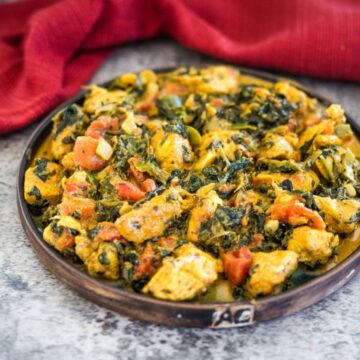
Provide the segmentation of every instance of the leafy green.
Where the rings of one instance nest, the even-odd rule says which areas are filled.
[[[71,104],[62,110],[56,115],[55,116],[53,120],[55,124],[55,127],[52,135],[53,139],[57,139],[55,138],[67,127],[74,124],[79,124],[83,121],[84,117],[84,114],[79,106],[75,104]]]
[[[148,151],[148,138],[144,137],[129,136],[123,135],[118,136],[118,141],[115,148],[114,155],[114,163],[118,171],[122,174],[126,174],[129,167],[128,160],[132,157],[136,156],[146,158]]]
[[[180,119],[178,119],[176,118],[164,125],[164,128],[165,132],[170,133],[176,133],[180,135],[185,138],[188,138],[188,131],[186,127]]]
[[[35,162],[35,166],[33,171],[35,175],[39,178],[44,182],[49,178],[47,177],[53,176],[55,173],[55,171],[48,172],[47,169],[47,165],[49,161],[48,159],[44,158],[38,158],[33,162]]]
[[[118,204],[113,206],[109,205],[104,205],[103,203],[99,202],[96,205],[97,221],[100,222],[104,221],[113,222],[119,217],[119,211],[121,207],[121,206],[118,202]]]
[[[157,100],[157,106],[159,114],[159,116],[168,120],[174,120],[179,118],[183,116],[185,112],[181,99],[177,96],[176,95],[173,95],[169,96],[165,96]]]

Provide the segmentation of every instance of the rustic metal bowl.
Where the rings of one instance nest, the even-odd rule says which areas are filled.
[[[33,222],[29,209],[24,199],[24,173],[30,162],[35,151],[51,130],[51,119],[55,113],[70,103],[83,101],[85,90],[81,92],[60,106],[43,119],[30,138],[25,148],[20,165],[17,182],[17,201],[21,222],[32,247],[42,263],[59,278],[82,296],[101,305],[129,316],[146,321],[174,326],[201,327],[220,328],[245,326],[294,313],[324,298],[344,285],[357,273],[360,267],[360,247],[356,250],[345,260],[327,272],[293,289],[280,294],[250,301],[238,301],[222,303],[174,302],[160,300],[114,287],[101,280],[91,277],[77,268],[47,244]],[[238,67],[243,74],[257,77],[271,82],[278,81],[283,79],[264,72]],[[332,102],[297,84],[295,85],[311,96],[316,98],[326,105]],[[346,115],[356,135],[360,137],[360,127],[350,116]],[[161,69],[156,72],[165,72],[173,69]],[[109,85],[109,81],[101,86]]]

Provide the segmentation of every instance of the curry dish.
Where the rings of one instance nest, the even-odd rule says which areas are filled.
[[[51,136],[42,144],[25,175],[24,194],[38,228],[47,243],[90,275],[101,278],[116,286],[166,300],[223,301],[245,298],[251,299],[281,292],[296,286],[299,276],[312,277],[339,261],[340,249],[348,248],[346,256],[357,247],[347,242],[356,231],[360,218],[360,168],[357,156],[357,141],[340,105],[325,106],[287,81],[272,83],[241,74],[236,68],[225,66],[213,66],[206,68],[180,68],[172,72],[157,74],[149,70],[121,75],[106,88],[90,85],[83,102],[69,105],[54,116]]]

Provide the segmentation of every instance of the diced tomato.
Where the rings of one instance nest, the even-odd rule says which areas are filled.
[[[224,104],[224,100],[220,98],[215,98],[211,100],[211,104],[217,106],[222,107]]]
[[[96,203],[95,201],[91,199],[68,195],[69,196],[65,196],[62,202],[59,206],[60,215],[67,215],[71,216],[75,213],[79,214],[80,217],[80,221],[86,221],[94,217],[95,213],[95,209]]]
[[[142,199],[145,197],[146,193],[140,189],[135,185],[129,182],[124,181],[120,181],[116,186],[116,189],[119,196],[121,200],[137,201]]]
[[[224,271],[228,278],[231,283],[235,285],[241,285],[245,280],[253,261],[253,257],[251,252],[248,247],[244,247],[225,253],[222,259],[223,263]]]
[[[184,94],[187,90],[187,88],[186,87],[175,83],[169,82],[164,87],[162,91],[163,94],[170,95],[179,95]]]
[[[163,248],[168,249],[166,250],[172,251],[175,247],[177,243],[178,239],[176,236],[171,235],[167,237],[161,237],[159,240],[158,245]]]
[[[291,118],[288,123],[288,127],[291,132],[292,130],[292,132],[296,130],[298,124],[296,119],[292,118]]]
[[[137,110],[141,112],[147,112],[150,108],[152,106],[152,102],[150,101],[142,101],[137,104]]]
[[[252,236],[251,248],[252,247],[256,248],[261,247],[262,243],[262,242],[264,239],[264,235],[260,233],[257,233]]]
[[[96,151],[98,144],[98,140],[88,136],[79,136],[76,140],[74,147],[74,164],[85,170],[100,170],[105,166],[106,162],[96,155]]]
[[[303,127],[305,128],[310,127],[317,124],[321,122],[321,119],[317,117],[310,117],[308,118],[303,121]]]
[[[317,212],[307,208],[300,203],[292,201],[293,202],[277,203],[273,204],[270,208],[270,214],[272,219],[281,221],[282,222],[286,222],[292,225],[303,225],[307,223],[310,227],[321,230],[325,229],[326,225],[324,221],[321,216]]]
[[[73,247],[75,244],[75,236],[71,233],[71,229],[65,228],[63,234],[61,238],[61,240],[57,245],[59,248],[59,250],[64,250]]]
[[[138,259],[138,263],[135,268],[134,271],[135,277],[139,278],[146,275],[151,277],[157,270],[161,264],[159,257],[155,252],[150,244],[151,243],[147,243],[142,254],[140,255]]]
[[[97,139],[104,136],[107,132],[111,132],[118,131],[119,129],[119,120],[115,118],[111,118],[106,116],[101,116],[96,120],[92,122],[88,128],[85,133],[85,136],[88,136]]]
[[[87,187],[86,184],[82,185],[75,183],[66,183],[64,191],[65,194],[72,195],[77,195],[84,196]]]
[[[121,239],[122,237],[116,226],[113,223],[109,222],[101,222],[96,226],[100,229],[99,230],[97,234],[94,239],[94,240],[99,241],[112,241],[117,239]]]
[[[156,188],[156,184],[154,180],[150,178],[148,179],[147,179],[143,182],[140,185],[143,191],[147,192],[154,191]]]
[[[130,171],[133,177],[138,184],[141,189],[142,190],[146,192],[152,191],[156,189],[156,183],[153,179],[149,178],[149,176],[146,172],[142,172],[138,170],[137,171],[136,164],[140,161],[137,157],[133,157],[128,160],[128,162],[130,166]]]
[[[128,161],[130,167],[130,171],[136,181],[141,182],[143,182],[146,178],[145,173],[142,172],[136,169],[136,164],[139,163],[140,160],[139,159],[135,157],[131,157]]]
[[[333,122],[328,122],[328,126],[326,128],[323,132],[323,134],[328,135],[332,135],[334,132],[334,126]]]
[[[218,185],[218,190],[223,193],[228,193],[236,188],[236,185],[234,184],[223,184],[225,183]]]

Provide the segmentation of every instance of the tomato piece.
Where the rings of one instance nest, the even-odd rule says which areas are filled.
[[[140,185],[143,191],[147,192],[154,191],[156,188],[156,184],[154,180],[150,178],[148,179],[147,179],[143,182]]]
[[[320,230],[325,230],[326,225],[319,213],[307,208],[300,203],[294,202],[288,202],[284,203],[278,203],[271,205],[270,210],[271,218],[282,222],[286,222],[292,225],[303,225],[307,223],[312,228]]]
[[[129,182],[123,181],[116,185],[116,189],[119,196],[121,200],[137,201],[142,199],[145,197],[146,193],[140,189],[135,185]]]
[[[112,241],[117,239],[121,239],[122,237],[114,223],[108,222],[104,221],[106,222],[100,222],[96,227],[100,229],[94,239],[95,240],[100,242],[103,241]]]
[[[84,186],[82,186],[76,183],[66,183],[64,191],[65,194],[69,195],[73,195],[84,196],[87,189],[87,187],[84,183]]]
[[[128,161],[130,167],[130,171],[136,181],[141,182],[143,182],[146,178],[145,174],[142,172],[136,169],[136,164],[139,163],[140,160],[139,159],[135,157],[131,157]]]
[[[294,132],[296,129],[298,125],[297,120],[293,118],[290,118],[288,123],[288,127],[289,131]]]
[[[156,189],[156,183],[153,179],[149,178],[149,176],[146,172],[142,172],[138,170],[137,171],[136,164],[140,161],[137,157],[133,157],[128,160],[128,162],[130,166],[130,171],[132,175],[136,181],[139,185],[141,189],[142,190],[146,192],[152,191]]]
[[[224,271],[228,278],[230,282],[234,285],[241,285],[245,280],[253,261],[253,256],[250,250],[246,246],[238,249],[228,252],[224,254],[222,259],[223,263]]]
[[[114,118],[111,118],[106,116],[102,116],[97,119],[98,120],[93,121],[87,129],[84,136],[88,136],[97,139],[104,136],[107,132],[111,132],[118,131],[119,129],[119,120]]]
[[[98,144],[98,140],[88,136],[79,136],[76,140],[74,147],[74,164],[85,170],[100,170],[105,166],[106,162],[96,155],[96,151]]]
[[[251,247],[257,248],[261,247],[262,243],[262,242],[264,239],[264,235],[260,233],[257,233],[252,236]]]
[[[162,90],[163,94],[170,95],[180,95],[186,93],[187,89],[186,87],[175,83],[169,82],[170,83],[166,83]]]
[[[224,105],[224,100],[220,98],[215,98],[211,100],[211,104],[219,107],[223,107]]]
[[[177,243],[178,239],[176,236],[172,235],[171,235],[167,237],[161,237],[159,240],[158,245],[163,248],[168,249],[166,250],[172,251],[175,247]]]
[[[78,214],[82,222],[92,219],[94,217],[95,213],[96,202],[91,199],[68,195],[69,196],[65,196],[62,202],[59,206],[59,211],[61,215],[66,215],[73,216],[74,212]]]
[[[332,135],[334,132],[334,126],[333,122],[328,122],[327,126],[325,130],[323,132],[324,135]]]
[[[321,122],[321,118],[315,117],[311,117],[307,118],[307,119],[303,121],[303,127],[305,128],[310,127],[317,124]]]
[[[75,244],[75,236],[71,233],[71,229],[69,229],[65,228],[63,235],[62,244],[62,249],[65,249],[73,247]]]
[[[150,277],[155,274],[161,263],[159,257],[155,252],[151,245],[148,242],[144,249],[142,254],[140,255],[138,259],[138,263],[135,268],[134,271],[135,277],[150,276]]]

